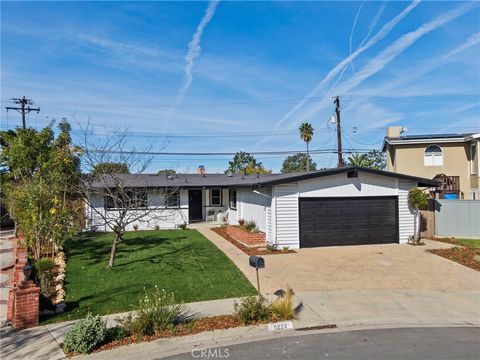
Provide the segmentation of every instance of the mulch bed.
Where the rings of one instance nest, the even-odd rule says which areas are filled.
[[[134,335],[132,335],[121,340],[114,341],[103,345],[94,350],[93,352],[98,352],[113,349],[122,346],[146,341],[149,342],[157,339],[164,338],[178,337],[216,330],[221,330],[243,326],[245,326],[236,315],[223,315],[221,316],[216,316],[203,318],[191,321],[192,322],[177,325],[174,329],[161,331],[151,336],[145,336],[141,337]],[[78,354],[70,352],[65,352],[68,357],[72,357],[78,355]],[[249,325],[257,325],[261,322]]]
[[[475,256],[479,255],[477,252],[468,247],[461,246],[457,246],[449,249],[436,249],[426,250],[432,253],[443,257],[450,260],[461,264],[475,270],[480,271],[480,262],[474,259]],[[443,242],[448,242],[447,240]]]
[[[273,251],[269,251],[265,248],[258,247],[254,248],[250,248],[240,243],[233,238],[229,235],[227,233],[226,227],[218,227],[210,229],[215,232],[234,245],[248,255],[271,255],[280,254],[297,253],[293,250],[289,249],[288,251],[284,251],[281,249]]]

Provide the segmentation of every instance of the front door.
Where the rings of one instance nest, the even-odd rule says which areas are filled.
[[[202,190],[189,190],[189,220],[192,221],[199,221],[203,220],[202,215]]]

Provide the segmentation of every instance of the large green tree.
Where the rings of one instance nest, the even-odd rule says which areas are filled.
[[[307,167],[311,170],[317,170],[317,165],[308,154],[299,153],[294,155],[289,156],[284,160],[281,171],[283,173],[290,173],[306,171]]]
[[[78,211],[74,189],[80,177],[79,168],[79,150],[72,145],[70,134],[70,125],[64,120],[58,125],[59,132],[56,138],[53,129],[53,124],[40,131],[29,128],[25,129],[18,128],[14,131],[0,133],[2,149],[0,156],[2,167],[2,189],[5,193],[9,211],[25,237],[26,244],[30,253],[37,259],[44,255],[54,255],[66,239],[74,235],[76,231],[75,222]]]
[[[309,158],[309,144],[311,141],[313,137],[314,130],[311,124],[307,122],[305,122],[300,125],[299,129],[300,137],[306,144],[307,155]],[[305,170],[308,171],[310,170],[309,166],[309,162],[306,162],[306,166]]]
[[[348,158],[348,165],[353,166],[357,166],[366,168],[370,168],[380,170],[385,170],[386,166],[386,158],[385,153],[376,150],[372,150],[367,153],[361,154],[354,154]]]
[[[255,157],[249,153],[240,151],[236,153],[232,161],[229,162],[229,166],[227,170],[225,170],[225,174],[233,174],[244,173],[248,174],[263,173],[271,173],[271,170],[265,168],[262,163],[257,161]]]

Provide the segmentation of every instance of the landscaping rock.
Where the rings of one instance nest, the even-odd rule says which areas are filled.
[[[474,255],[474,260],[478,262],[480,262],[480,255],[476,255],[475,257]]]

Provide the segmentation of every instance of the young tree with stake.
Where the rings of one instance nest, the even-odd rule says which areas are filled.
[[[420,226],[420,222],[419,211],[426,208],[428,203],[428,197],[421,189],[417,188],[411,188],[408,194],[408,206],[414,210],[414,233],[411,239],[411,243],[418,244],[420,239],[419,232]]]
[[[122,240],[128,226],[143,223],[156,223],[161,220],[171,221],[178,214],[179,202],[178,184],[176,184],[174,178],[168,179],[170,183],[160,189],[150,190],[149,184],[138,185],[135,181],[147,168],[151,164],[152,157],[147,149],[140,151],[130,148],[128,131],[111,131],[108,136],[98,140],[88,127],[82,130],[83,145],[82,164],[82,169],[88,173],[84,175],[78,192],[95,220],[95,225],[105,227],[112,231],[115,235],[111,249],[108,267],[113,269],[117,249]],[[98,164],[125,164],[122,166],[98,166]],[[155,194],[153,201],[146,196],[154,190]],[[115,170],[128,169],[128,173]],[[98,205],[103,202],[103,206]]]

